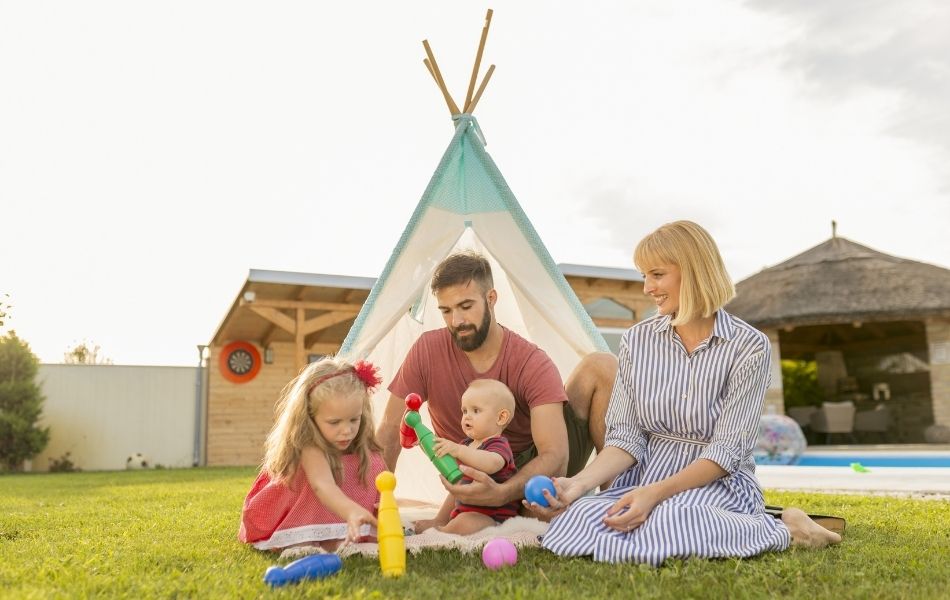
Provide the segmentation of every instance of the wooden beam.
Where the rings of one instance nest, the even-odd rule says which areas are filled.
[[[493,13],[493,9],[488,9],[482,31],[477,52],[465,101],[465,111],[467,114],[472,103],[472,97],[475,87],[482,57]]]
[[[858,352],[885,348],[894,353],[907,351],[917,345],[922,349],[924,348],[923,335],[906,335],[828,344],[798,339],[789,339],[783,335],[780,338],[780,347],[784,356],[785,352],[800,354],[828,350],[839,350],[845,352]]]
[[[577,292],[582,291],[598,292],[602,294],[606,294],[610,292],[629,294],[635,296],[645,296],[642,291],[643,286],[642,282],[608,279],[567,277],[569,285]]]
[[[295,334],[295,321],[285,314],[274,308],[263,306],[247,305],[250,310],[284,330],[292,334]]]
[[[597,317],[592,319],[592,320],[596,326],[601,327],[628,328],[634,325],[636,321],[629,319],[625,319],[607,318]]]
[[[305,309],[300,307],[296,309],[295,330],[294,328],[295,337],[295,364],[298,374],[306,364],[306,359],[304,343],[305,334],[303,332],[303,327],[305,320]]]
[[[332,354],[336,354],[340,348],[340,344],[328,343],[318,343],[311,344],[308,348],[310,353],[327,355]]]
[[[341,322],[353,319],[354,315],[350,312],[329,312],[309,320],[303,322],[302,327],[303,336],[324,329]]]
[[[445,83],[432,51],[427,40],[423,40],[423,45],[430,63],[431,69],[435,77],[439,88],[442,93],[450,111],[454,117],[454,115],[460,114],[460,110],[452,98],[448,91]]]
[[[309,310],[319,310],[343,312],[358,313],[362,307],[362,304],[295,300],[275,300],[257,299],[252,302],[247,302],[242,299],[239,305],[244,306],[252,307],[256,306],[280,309],[294,309],[301,308]]]
[[[495,65],[491,64],[475,96],[471,102],[466,108],[466,113],[472,113],[481,97],[495,69]]]
[[[275,340],[279,331],[282,329],[272,324],[271,324],[261,339],[261,346],[265,349],[272,344]],[[297,301],[302,300],[305,293],[309,286],[299,285],[296,286],[292,295]]]

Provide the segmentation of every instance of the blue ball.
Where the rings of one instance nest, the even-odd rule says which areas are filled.
[[[543,475],[537,475],[528,480],[525,486],[525,498],[530,502],[535,503],[543,507],[548,507],[549,505],[547,500],[543,494],[543,490],[547,489],[552,496],[556,497],[556,492],[554,484],[551,478]]]

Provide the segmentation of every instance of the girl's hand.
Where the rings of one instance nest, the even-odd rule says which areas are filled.
[[[654,486],[646,486],[632,490],[623,496],[609,508],[603,522],[607,526],[618,531],[626,532],[635,529],[644,523],[654,508],[662,499]]]
[[[548,507],[543,507],[536,503],[527,501],[527,499],[522,500],[522,504],[537,515],[540,520],[549,521],[566,510],[569,505],[587,491],[582,484],[572,478],[561,477],[553,479],[557,497],[551,495],[550,491],[545,488],[542,492],[548,503]]]
[[[364,507],[359,507],[351,512],[347,519],[347,542],[354,543],[361,537],[360,529],[363,524],[368,524],[373,526],[377,526],[377,519],[368,511]]]
[[[435,437],[434,440],[434,450],[437,457],[448,455],[456,456],[459,446],[460,445],[447,439]]]

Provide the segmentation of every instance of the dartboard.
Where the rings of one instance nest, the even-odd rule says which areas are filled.
[[[245,349],[236,349],[229,354],[227,362],[228,367],[235,375],[244,375],[250,371],[254,364],[252,355]]]
[[[235,383],[245,383],[253,379],[261,368],[261,356],[255,346],[245,341],[236,341],[228,344],[222,348],[220,358],[220,369],[225,379]]]

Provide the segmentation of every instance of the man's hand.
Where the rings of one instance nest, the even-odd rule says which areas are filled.
[[[445,438],[435,437],[434,440],[434,450],[437,457],[441,457],[447,455],[447,454],[457,458],[459,446],[459,444]]]
[[[451,484],[445,478],[440,476],[444,487],[458,502],[479,506],[502,506],[506,501],[506,496],[504,488],[485,473],[467,466],[460,465],[460,470],[474,481],[468,484]]]

